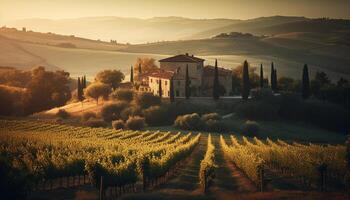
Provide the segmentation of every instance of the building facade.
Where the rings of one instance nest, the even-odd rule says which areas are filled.
[[[160,95],[159,84],[161,84],[162,93],[162,97],[170,97],[170,81],[173,80],[174,97],[185,97],[186,75],[186,69],[188,68],[191,96],[212,96],[213,83],[214,77],[214,66],[204,66],[204,59],[199,58],[192,55],[184,54],[174,56],[160,60],[160,68],[151,72],[143,74],[138,74],[137,80],[138,90],[144,92],[151,92],[155,95]],[[232,71],[223,68],[219,68],[219,82],[222,89],[222,92],[221,96],[227,96],[231,93],[232,83]]]
[[[230,70],[223,68],[218,67],[218,75],[220,87],[220,96],[228,96],[232,94],[232,70]],[[213,94],[213,83],[215,71],[215,67],[213,66],[208,65],[203,68],[202,85],[202,95],[205,96],[209,96]]]

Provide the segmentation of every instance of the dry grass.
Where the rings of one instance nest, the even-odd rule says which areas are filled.
[[[54,108],[49,110],[38,113],[33,114],[32,117],[40,119],[51,118],[55,117],[56,113],[61,109],[65,110],[67,112],[73,117],[79,117],[83,114],[81,113],[90,112],[99,113],[104,104],[108,103],[108,101],[101,101],[101,99],[97,105],[96,101],[90,100],[85,100],[82,102],[75,102],[59,107]]]

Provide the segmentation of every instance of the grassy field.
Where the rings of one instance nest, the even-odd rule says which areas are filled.
[[[344,144],[346,140],[347,136],[343,134],[325,130],[314,126],[301,123],[292,122],[284,121],[257,121],[259,125],[259,132],[257,136],[262,139],[270,138],[271,139],[282,139],[288,141],[297,141],[305,143],[310,143],[308,142],[317,143],[323,143]],[[230,130],[223,134],[231,134],[239,136],[239,137],[244,135],[242,132],[242,126],[245,122],[244,120],[235,118],[236,119],[226,119],[225,123],[229,126]],[[175,131],[190,132],[204,132],[202,131],[184,131],[179,129],[172,126],[162,126],[160,127],[147,127],[146,130],[155,130],[170,131],[177,132]],[[219,133],[213,133],[218,135]]]
[[[346,135],[332,131],[325,130],[308,124],[296,122],[286,121],[280,120],[282,121],[256,121],[259,125],[260,131],[259,129],[258,137],[262,138],[279,139],[288,140],[286,141],[296,140],[301,142],[328,143],[335,143],[344,144],[346,139]],[[236,134],[242,135],[242,125],[245,121],[241,119],[233,117],[235,118],[226,120],[226,122]]]

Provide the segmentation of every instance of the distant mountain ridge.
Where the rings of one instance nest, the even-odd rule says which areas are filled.
[[[49,19],[25,19],[8,22],[6,26],[19,28],[26,27],[27,29],[42,32],[53,32],[58,34],[71,35],[93,39],[100,39],[105,41],[114,40],[124,43],[144,43],[162,41],[167,41],[210,38],[221,33],[236,32],[245,32],[257,35],[272,35],[290,32],[316,32],[320,30],[325,31],[327,27],[333,30],[342,30],[350,28],[350,20],[325,19],[321,20],[295,16],[279,16],[263,17],[245,20],[220,18],[214,19],[194,19],[174,16],[166,17],[157,17],[145,19],[137,18],[131,18],[108,16],[103,17],[89,17],[70,19],[51,20]]]
[[[166,40],[176,40],[184,38],[193,34],[199,31],[205,31],[210,29],[230,25],[238,20],[224,19],[193,19],[178,17],[159,17],[147,19],[115,17],[86,17],[84,18],[55,20],[43,19],[28,19],[12,21],[7,23],[6,26],[19,28],[26,27],[27,29],[42,32],[53,32],[58,34],[71,35],[75,35],[81,37],[93,39],[100,39],[106,41],[113,39],[119,42],[142,43]]]

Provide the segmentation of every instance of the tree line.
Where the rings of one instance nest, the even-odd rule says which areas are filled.
[[[13,70],[3,73],[0,79],[0,84],[3,84],[0,88],[0,115],[20,115],[18,116],[26,115],[45,110],[55,107],[64,105],[71,97],[71,91],[69,87],[70,80],[69,73],[64,71],[46,71],[44,67],[37,67],[29,71]]]

